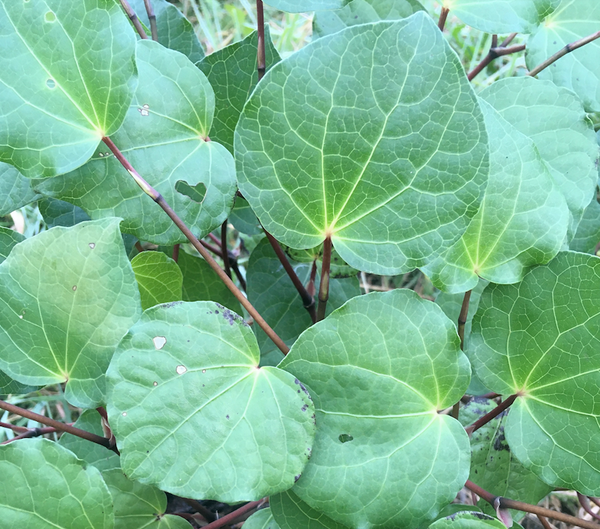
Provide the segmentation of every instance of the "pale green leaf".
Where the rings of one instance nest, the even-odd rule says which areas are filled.
[[[527,65],[530,70],[537,66],[567,45],[597,32],[600,22],[600,4],[595,0],[563,0],[558,9],[554,12],[528,41],[526,59]],[[600,111],[600,63],[597,59],[600,53],[600,42],[595,40],[561,58],[538,74],[539,79],[548,79],[575,92],[583,102],[587,111],[593,112]]]
[[[501,521],[494,517],[481,513],[469,511],[470,512],[459,512],[438,520],[428,527],[431,529],[506,529],[506,527]],[[514,524],[513,527],[521,527],[517,524]]]
[[[435,304],[420,298],[412,291],[398,289],[385,293],[373,293],[352,299],[328,317],[303,333],[280,365],[305,382],[315,404],[318,427],[311,459],[293,490],[307,504],[337,521],[353,528],[418,528],[432,520],[443,506],[450,503],[467,479],[469,463],[469,442],[462,426],[450,416],[437,413],[459,401],[468,386],[470,370],[468,360],[461,351],[455,327]]]
[[[296,289],[268,241],[265,239],[259,243],[250,256],[247,277],[247,292],[249,300],[280,337],[290,346],[305,329],[312,325],[312,321]],[[345,279],[331,279],[330,284],[329,298],[327,306],[327,314],[344,304],[347,300],[361,294],[358,279],[354,277]],[[312,263],[301,263],[290,260],[294,270],[304,285],[308,284],[311,273]],[[266,354],[273,350],[274,345],[264,332],[256,326],[255,331],[262,354]],[[320,273],[315,276],[316,291],[318,292],[320,281]]]
[[[115,452],[106,448],[105,447],[82,438],[65,432],[60,438],[58,443],[74,453],[78,458],[95,467],[102,472],[115,469],[120,469],[120,458]],[[100,436],[105,436],[102,426],[101,417],[95,409],[84,410],[73,426]]]
[[[456,16],[468,25],[485,32],[498,34],[505,33],[533,33],[538,27],[560,4],[562,0],[442,0],[442,5],[450,9],[452,15]]]
[[[38,199],[41,196],[34,192],[31,186],[31,181],[25,177],[13,166],[0,162],[0,216],[4,216]]]
[[[272,513],[270,507],[259,510],[247,519],[244,523],[244,529],[280,529],[276,522],[274,521]]]
[[[177,263],[163,253],[164,252],[153,251],[144,251],[135,256],[131,262],[132,266],[140,292],[142,310],[158,304],[173,301],[178,301],[182,300],[182,273]]]
[[[330,10],[339,9],[346,5],[351,0],[303,0],[299,2],[295,0],[267,0],[266,3],[276,9],[288,12],[302,12],[324,10]]]
[[[211,140],[219,142],[233,152],[234,131],[240,115],[247,100],[258,82],[257,59],[257,51],[258,33],[254,31],[242,41],[230,45],[206,57],[198,66],[204,72],[215,91],[216,104],[214,121],[210,133]],[[273,65],[280,61],[280,57],[271,40],[269,26],[265,25],[265,63],[268,71]]]
[[[110,495],[98,469],[77,459],[73,453],[54,442],[41,438],[19,440],[0,447],[0,518],[4,527],[21,528],[52,529],[111,529],[113,525],[113,509]]]
[[[259,351],[253,333],[239,316],[213,302],[179,302],[148,309],[121,342],[108,371],[109,388],[108,409],[110,424],[117,439],[123,472],[130,478],[185,497],[208,498],[231,503],[246,500],[254,500],[291,488],[309,458],[315,428],[312,402],[298,381],[288,373],[272,367],[258,368]]]
[[[226,286],[216,273],[204,259],[190,255],[183,251],[180,251],[178,261],[183,277],[183,295],[182,299],[185,301],[212,301],[217,302],[231,310],[237,314],[243,314],[242,308],[239,302]]]
[[[591,448],[599,437],[600,402],[597,389],[600,384],[598,357],[600,349],[600,258],[573,252],[562,252],[546,266],[535,267],[518,285],[490,285],[483,293],[478,311],[474,319],[468,353],[478,376],[490,390],[504,395],[515,394],[520,395],[512,406],[505,427],[506,436],[512,452],[528,468],[550,485],[575,489],[586,495],[600,495],[600,452]]]
[[[3,0],[0,4],[0,42],[3,50],[11,50],[0,57],[0,159],[14,165],[27,177],[47,177],[71,171],[86,162],[96,149],[102,137],[113,134],[120,127],[134,92],[136,82],[134,57],[135,37],[121,8],[112,0],[82,0],[74,3],[57,0],[33,0],[23,1]]]
[[[595,254],[600,243],[600,203],[594,198],[590,204],[585,210],[576,234],[569,244],[569,249],[580,252]]]
[[[277,529],[347,529],[347,527],[330,519],[325,513],[317,511],[309,506],[296,495],[291,489],[284,492],[270,497],[270,506]]]
[[[488,173],[488,146],[482,113],[462,66],[431,19],[422,11],[404,20],[355,26],[320,39],[274,66],[259,84],[246,105],[236,129],[235,146],[240,190],[267,230],[287,246],[300,249],[316,247],[329,235],[342,259],[355,268],[379,274],[396,274],[425,264],[441,250],[458,239],[477,210]]]
[[[204,52],[192,25],[175,5],[171,4],[165,0],[151,0],[151,4],[153,8],[156,19],[158,39],[159,43],[166,47],[180,52],[187,56],[193,63],[198,64],[204,57]],[[150,28],[150,22],[145,8],[145,4],[144,0],[130,0],[130,4],[134,9],[137,15],[149,30]]]
[[[460,240],[439,258],[423,269],[438,288],[454,293],[469,290],[476,286],[480,277],[488,281],[505,284],[519,281],[531,266],[548,262],[559,252],[565,239],[569,222],[569,212],[565,198],[554,182],[534,143],[496,112],[490,104],[482,101],[490,142],[490,178],[482,206]]]
[[[69,227],[82,222],[90,220],[90,218],[82,209],[67,202],[47,197],[38,200],[38,208],[48,228],[59,226]]]
[[[506,411],[484,425],[471,435],[471,464],[470,479],[485,490],[496,496],[501,496],[509,498],[519,498],[520,501],[535,505],[553,489],[542,481],[532,472],[524,467],[511,452],[505,437],[505,423],[509,412]],[[459,419],[465,427],[470,425],[495,408],[498,404],[491,399],[474,397],[460,411]],[[495,515],[495,511],[486,500],[480,499],[479,505],[487,514]],[[522,511],[511,510],[512,517],[516,521],[521,520],[526,513]]]
[[[137,52],[137,63],[140,81],[136,94],[122,128],[111,137],[133,166],[163,197],[197,236],[203,236],[222,224],[231,209],[236,188],[235,171],[231,154],[221,145],[205,140],[211,125],[214,106],[213,91],[205,76],[183,54],[164,48],[151,40],[138,41]],[[164,245],[181,243],[187,240],[170,219],[138,186],[107,148],[103,146],[86,165],[71,173],[42,183],[39,188],[43,194],[67,201],[82,208],[93,218],[119,216],[123,218],[122,231],[135,235],[138,239]]]
[[[126,331],[138,318],[140,313],[139,296],[133,273],[122,243],[118,218],[80,223],[72,228],[53,228],[17,245],[0,267],[0,368],[13,378],[23,383],[41,385],[66,382],[66,397],[70,403],[82,407],[98,407],[104,400],[104,374],[116,346]]]
[[[383,20],[395,20],[405,18],[424,9],[418,0],[353,0],[341,9],[333,11],[322,11],[315,13],[313,20],[313,39],[337,32],[347,27],[355,25]]]
[[[519,131],[531,139],[550,172],[555,184],[565,197],[571,214],[571,220],[569,226],[569,238],[573,237],[582,216],[594,193],[598,177],[598,162],[599,154],[597,140],[592,125],[585,112],[580,99],[570,91],[559,87],[548,81],[541,81],[528,77],[503,79],[481,92],[480,96],[493,106],[503,118]]]

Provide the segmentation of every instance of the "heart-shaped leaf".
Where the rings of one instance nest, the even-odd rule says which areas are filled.
[[[236,186],[232,155],[222,145],[206,140],[211,124],[214,107],[214,94],[205,76],[182,54],[165,48],[153,41],[145,40],[137,44],[137,62],[140,80],[139,86],[122,128],[111,138],[140,174],[159,192],[197,236],[203,236],[222,224],[232,207]],[[167,216],[158,211],[157,207],[137,185],[103,144],[86,165],[69,174],[43,182],[38,187],[43,194],[64,200],[81,207],[93,218],[117,215],[124,218],[121,229],[143,240],[169,246],[187,240]]]
[[[597,388],[600,384],[599,352],[600,348],[600,258],[572,252],[563,252],[547,265],[534,268],[518,285],[490,285],[483,293],[473,326],[468,352],[478,376],[491,391],[506,395],[515,394],[520,395],[512,406],[505,427],[506,437],[512,452],[528,468],[550,485],[576,489],[586,495],[600,495],[600,452],[591,449],[600,434],[598,419],[600,412]]]
[[[418,0],[353,0],[341,9],[333,11],[323,11],[315,13],[313,20],[313,39],[338,32],[346,27],[383,20],[396,20],[404,18],[424,9]]]
[[[104,374],[116,346],[129,327],[137,320],[141,311],[138,292],[131,266],[125,253],[119,228],[119,220],[114,218],[82,223],[70,228],[53,228],[17,245],[0,267],[0,368],[13,378],[23,383],[39,385],[67,382],[66,396],[70,403],[82,407],[98,407],[104,400]]]
[[[54,442],[44,439],[22,439],[0,447],[0,512],[4,527],[32,527],[78,529],[84,527],[92,529],[112,529],[114,519],[111,497],[98,469],[92,466],[88,466],[67,449]],[[52,499],[63,500],[58,503]]]
[[[103,136],[111,135],[121,126],[135,89],[135,37],[119,5],[111,0],[83,0],[76,2],[64,2],[60,0],[33,0],[23,1],[3,0],[0,4],[0,33],[2,37],[2,49],[11,51],[0,56],[0,159],[16,166],[26,177],[46,177],[68,172],[83,164],[92,155]]]
[[[293,491],[311,507],[352,528],[420,528],[434,518],[443,505],[450,503],[467,479],[469,463],[469,442],[463,427],[451,417],[438,413],[459,400],[468,386],[470,370],[468,360],[461,351],[455,327],[435,304],[421,299],[414,292],[399,289],[386,293],[373,293],[353,299],[302,334],[279,366],[305,381],[315,403],[318,427],[312,457]]]
[[[421,12],[404,20],[355,26],[320,39],[274,66],[260,83],[246,105],[236,130],[235,147],[240,190],[267,230],[287,246],[300,249],[316,247],[329,235],[342,259],[357,269],[383,274],[395,274],[423,265],[460,236],[479,206],[480,197],[488,175],[488,146],[482,113],[458,59],[430,18]]]
[[[542,63],[566,45],[597,32],[600,21],[600,4],[595,0],[563,0],[558,9],[547,18],[545,22],[529,40],[527,46],[526,62],[530,70]],[[587,111],[594,112],[600,111],[600,64],[597,60],[600,50],[600,42],[595,40],[561,58],[538,74],[540,79],[548,79],[575,92],[583,102]]]
[[[110,424],[117,439],[123,472],[130,478],[185,497],[198,497],[230,502],[259,499],[291,487],[302,471],[309,457],[315,428],[312,403],[298,381],[284,371],[270,367],[258,368],[259,352],[253,333],[238,315],[213,302],[181,303],[156,306],[146,311],[121,342],[108,371],[109,386],[108,409]]]
[[[538,27],[560,4],[562,0],[443,0],[442,5],[451,10],[452,14],[458,17],[467,24],[482,31],[495,34],[508,33],[533,33]]]

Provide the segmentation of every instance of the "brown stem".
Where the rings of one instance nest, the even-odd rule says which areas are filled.
[[[518,34],[519,33],[512,33],[501,43],[499,47],[502,48],[504,48],[508,46],[508,44],[510,44]]]
[[[481,417],[470,426],[465,429],[469,436],[470,435],[481,427],[486,424],[499,415],[509,407],[516,399],[520,395],[516,394],[513,394],[506,399],[495,408],[488,413]]]
[[[503,44],[497,47],[491,47],[488,53],[482,60],[467,76],[470,81],[474,79],[485,67],[498,57],[515,53],[525,50],[526,45],[517,45],[510,47],[504,47]]]
[[[231,261],[231,266],[233,271],[236,275],[240,284],[241,288],[246,292],[247,291],[247,287],[246,282],[239,268],[238,264],[237,259]]]
[[[536,516],[544,528],[545,529],[553,529],[551,525],[549,523],[546,517],[538,514]]]
[[[222,253],[220,249],[215,246],[208,243],[203,240],[200,240],[200,242],[206,249],[210,251],[215,255],[221,258],[222,258]]]
[[[329,295],[330,271],[332,244],[331,237],[327,236],[323,244],[323,252],[320,285],[318,299],[319,300],[317,314],[317,322],[325,319],[326,307]]]
[[[41,428],[29,429],[27,431],[20,434],[11,439],[6,440],[1,443],[2,445],[7,444],[22,439],[36,437],[51,433],[54,433],[58,431],[56,428],[50,427],[45,428]]]
[[[14,431],[14,432],[18,432],[21,433],[29,431],[30,429],[25,427],[13,425],[9,423],[0,422],[0,427],[10,429]]]
[[[589,498],[588,497],[581,494],[581,493],[577,492],[577,495],[581,506],[584,510],[587,513],[595,519],[600,521],[600,515],[592,510],[592,509]]]
[[[268,232],[263,229],[272,247],[299,294],[305,307],[314,323],[317,321],[316,317],[315,302],[313,296],[309,294],[290,263],[277,240]]]
[[[216,518],[213,512],[208,509],[196,500],[187,498],[182,498],[188,505],[194,509],[200,514],[209,522],[213,522]]]
[[[176,262],[178,262],[180,248],[180,244],[175,244],[173,247],[172,255],[172,259]]]
[[[140,21],[135,12],[127,0],[120,0],[120,2],[127,15],[131,21],[133,25],[142,39],[146,39],[148,38],[142,25]]]
[[[15,414],[38,422],[54,428],[57,430],[69,433],[103,446],[108,449],[113,451],[118,454],[120,454],[115,444],[111,443],[109,439],[97,435],[80,429],[73,426],[62,423],[53,419],[16,406],[0,400],[0,408]]]
[[[163,210],[202,256],[221,279],[240,303],[247,311],[266,334],[286,356],[290,349],[268,324],[229,277],[225,273],[200,242],[166,202],[160,193],[159,193],[144,179],[139,174],[125,158],[117,147],[109,137],[103,137],[103,141],[144,192],[150,196]]]
[[[136,240],[135,247],[140,253],[144,251],[144,249],[140,242]]]
[[[494,508],[498,507],[504,509],[513,509],[538,515],[557,520],[586,529],[599,529],[600,525],[596,523],[578,518],[573,516],[534,505],[529,504],[494,495],[483,489],[474,483],[468,480],[465,485],[470,490],[474,492],[486,501],[491,504]]]
[[[316,258],[313,262],[311,269],[310,278],[306,288],[307,291],[310,296],[314,297],[316,290],[315,283],[316,279],[317,267],[317,260]]]
[[[529,72],[527,75],[532,76],[536,75],[563,56],[599,38],[600,38],[600,31],[599,31],[588,36],[578,40],[565,46],[560,50],[556,53]]]
[[[149,19],[152,38],[154,41],[158,42],[157,25],[155,13],[153,9],[152,2],[151,0],[144,0],[145,8]]]
[[[221,239],[220,243],[222,251],[222,257],[224,265],[224,270],[228,277],[231,278],[231,269],[229,259],[229,254],[227,242],[227,220],[225,220],[221,227]]]
[[[472,290],[468,290],[470,291],[465,292],[462,304],[460,313],[458,319],[458,333],[460,340],[461,350],[464,350],[464,337],[465,327],[467,320],[469,306]]]
[[[266,70],[265,36],[264,25],[264,9],[262,0],[256,0],[258,41],[257,46],[257,64],[258,80],[260,81],[265,74]]]
[[[204,526],[203,529],[216,529],[228,524],[232,521],[249,511],[259,506],[264,500],[259,500],[248,503],[236,510]]]
[[[443,7],[442,8],[439,19],[438,24],[438,26],[441,31],[443,31],[449,12],[449,8]]]

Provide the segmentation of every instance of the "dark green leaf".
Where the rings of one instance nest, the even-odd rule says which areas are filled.
[[[25,240],[25,237],[19,233],[13,230],[6,228],[0,227],[0,263],[2,263],[8,256],[13,247],[17,244]]]
[[[585,210],[576,234],[569,244],[569,249],[580,252],[595,254],[600,240],[600,203],[594,198],[590,204]]]
[[[302,12],[324,10],[330,10],[339,9],[346,5],[351,0],[303,0],[302,2],[298,2],[295,0],[268,0],[267,4],[274,8],[282,11],[291,12]]]
[[[168,257],[162,252],[144,251],[135,256],[131,262],[132,266],[140,292],[142,311],[157,304],[182,300],[182,273],[176,262],[172,259]]]
[[[506,529],[506,526],[498,519],[482,513],[476,512],[458,512],[447,517],[439,519],[430,526],[430,529]],[[512,527],[519,527],[517,523]]]
[[[4,216],[34,201],[41,196],[33,191],[30,180],[19,173],[17,169],[11,165],[0,162],[0,216]]]
[[[279,529],[347,529],[347,527],[330,519],[325,513],[317,511],[309,506],[296,495],[291,489],[284,492],[270,497],[270,504],[274,519]]]
[[[47,197],[45,197],[38,201],[38,207],[41,214],[49,228],[59,226],[70,227],[81,222],[90,220],[90,218],[82,209],[67,202]]]

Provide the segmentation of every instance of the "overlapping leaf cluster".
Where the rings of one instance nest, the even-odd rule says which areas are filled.
[[[206,58],[189,22],[167,1],[155,1],[160,43],[138,38],[115,1],[0,0],[0,43],[12,52],[0,58],[0,213],[5,214],[37,199],[50,229],[29,240],[0,228],[0,394],[23,394],[45,385],[64,383],[67,401],[85,410],[76,426],[103,436],[96,408],[104,405],[121,456],[66,434],[56,444],[45,439],[16,441],[0,448],[0,518],[16,528],[43,521],[57,527],[186,527],[187,521],[166,514],[166,494],[236,503],[270,496],[270,506],[247,520],[245,528],[312,529],[499,526],[492,517],[463,513],[445,518],[446,510],[468,478],[494,493],[535,502],[557,485],[600,496],[600,458],[592,447],[599,434],[600,261],[594,254],[600,222],[597,217],[598,146],[588,113],[600,110],[595,42],[545,69],[540,76],[502,79],[476,95],[459,60],[421,4],[415,0],[310,0],[301,8],[315,10],[313,43],[282,61],[267,36],[267,74],[259,82],[256,67],[258,33]],[[163,196],[199,239],[229,219],[250,240],[268,229],[286,248],[301,282],[318,286],[323,265],[321,244],[331,239],[335,251],[327,317],[314,325],[266,239],[255,245],[247,265],[247,296],[292,350],[284,359],[256,324],[250,329],[240,306],[204,261],[186,247],[172,260],[171,247],[187,240],[127,173],[103,140],[109,136],[140,174]],[[478,2],[447,0],[442,4],[471,26],[491,33],[529,33],[527,64],[533,68],[567,43],[595,31],[600,12],[593,0],[505,0]],[[511,409],[470,439],[448,410],[473,390],[518,396]],[[420,267],[444,294],[437,305],[407,290],[361,295],[356,272],[395,275],[412,271]],[[461,351],[452,296],[490,283],[473,305],[466,351]],[[464,427],[490,410],[490,402],[473,400],[462,410]],[[135,238],[158,248],[132,257]],[[300,3],[272,0],[273,7],[294,12]],[[46,499],[62,497],[60,510]],[[233,209],[237,190],[245,198]]]

